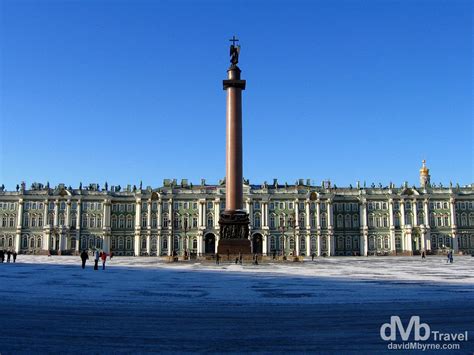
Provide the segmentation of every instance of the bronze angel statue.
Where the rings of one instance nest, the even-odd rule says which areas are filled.
[[[230,47],[230,61],[232,64],[233,65],[237,65],[239,57],[240,49],[240,45],[236,45],[232,44]]]

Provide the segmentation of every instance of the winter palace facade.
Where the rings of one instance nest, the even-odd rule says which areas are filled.
[[[442,253],[451,249],[458,253],[474,253],[474,184],[466,186],[437,187],[430,185],[428,170],[424,164],[420,171],[420,187],[364,186],[340,188],[325,182],[320,186],[311,186],[309,181],[300,180],[295,185],[280,184],[275,180],[272,184],[254,185],[244,182],[244,201],[251,220],[250,236],[253,252],[265,255],[310,255],[314,252],[317,256],[360,255],[407,255],[419,253],[424,250],[428,253]],[[95,184],[74,189],[61,184],[53,188],[36,183],[27,190],[24,183],[14,191],[0,190],[0,248],[25,253],[38,254],[43,253],[74,254],[84,249],[102,249],[115,255],[139,255],[162,256],[170,255],[175,251],[180,255],[202,256],[215,254],[219,240],[219,214],[225,205],[225,184],[207,185],[203,179],[199,185],[193,185],[185,181],[165,180],[161,188],[114,187],[101,189]]]

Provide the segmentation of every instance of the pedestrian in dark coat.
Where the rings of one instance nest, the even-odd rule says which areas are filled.
[[[273,251],[273,260],[276,260],[276,251]]]
[[[7,263],[9,263],[11,258],[11,252],[9,249],[7,252]]]
[[[16,261],[17,256],[17,252],[15,250],[12,255],[13,255],[13,263],[17,262]]]
[[[242,264],[242,254],[243,253],[239,252],[239,263]]]
[[[422,259],[425,259],[426,257],[425,251],[423,250],[421,254]]]
[[[217,252],[215,256],[216,260],[216,265],[219,265],[220,257],[220,256]]]
[[[101,254],[101,258],[102,262],[103,270],[105,270],[105,266],[107,255],[107,253],[103,252]]]
[[[85,269],[85,266],[86,262],[89,258],[88,254],[85,249],[84,251],[83,249],[83,251],[80,256],[82,261],[82,269]]]
[[[2,250],[0,250],[0,262],[3,263],[4,261],[4,251]]]
[[[311,254],[312,260],[313,262],[316,255],[314,252]]]
[[[258,265],[258,254],[255,254],[254,257],[254,264],[257,265]]]

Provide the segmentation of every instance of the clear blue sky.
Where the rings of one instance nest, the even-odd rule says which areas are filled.
[[[283,1],[30,1],[0,0],[1,100],[1,147],[0,182],[12,190],[19,181],[60,183],[76,186],[80,183],[139,184],[160,186],[163,178],[187,178],[196,183],[202,178],[215,183],[225,175],[225,93],[221,87],[229,63],[228,40],[234,34],[241,39],[240,66],[248,85],[243,97],[244,141],[244,176],[254,184],[275,178],[292,183],[299,178],[309,178],[318,184],[327,177],[339,186],[355,185],[356,181],[418,184],[418,172],[422,159],[427,159],[433,182],[447,184],[450,180],[464,184],[473,182],[473,6],[470,0],[378,1],[371,0]]]

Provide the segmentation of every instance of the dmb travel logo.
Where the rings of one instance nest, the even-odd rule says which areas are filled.
[[[405,326],[399,316],[391,316],[390,323],[385,323],[380,326],[380,338],[388,343],[386,347],[390,350],[419,350],[423,351],[430,350],[460,350],[462,343],[468,341],[468,331],[456,333],[443,332],[438,330],[432,330],[430,326],[426,323],[420,323],[420,316],[412,316]]]

